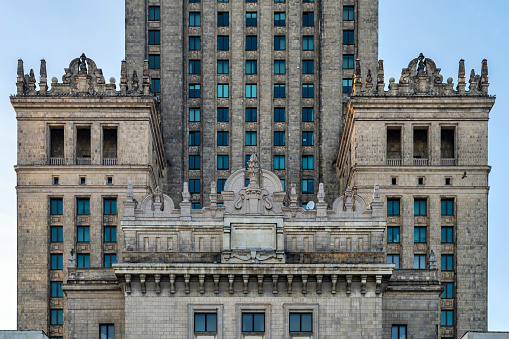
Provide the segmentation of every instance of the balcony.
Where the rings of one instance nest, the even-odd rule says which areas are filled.
[[[442,158],[441,161],[441,166],[454,166],[455,164],[455,159],[453,158]]]
[[[91,165],[91,158],[87,157],[86,158],[78,157],[76,159],[76,165]]]
[[[50,157],[49,160],[49,165],[54,166],[60,166],[64,165],[64,158],[58,157]]]
[[[387,166],[401,166],[401,159],[387,159]]]
[[[117,158],[103,158],[103,165],[110,166],[117,165]]]
[[[413,161],[413,165],[416,166],[428,166],[428,159],[426,158],[414,158]]]

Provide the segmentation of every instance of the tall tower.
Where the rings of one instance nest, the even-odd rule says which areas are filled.
[[[341,2],[330,0],[257,1],[199,0],[174,1],[152,0],[126,0],[126,58],[129,69],[142,70],[144,60],[148,60],[153,89],[161,102],[162,122],[165,151],[169,162],[163,190],[178,202],[182,182],[189,182],[194,209],[207,202],[211,182],[216,181],[218,191],[222,190],[225,180],[232,171],[245,167],[250,154],[258,153],[261,165],[275,171],[288,191],[289,183],[296,183],[301,203],[313,200],[320,182],[324,182],[329,204],[340,192],[335,180],[335,162],[342,130],[342,103],[352,87],[354,60],[360,58],[368,70],[376,65],[378,52],[378,0],[346,0]]]

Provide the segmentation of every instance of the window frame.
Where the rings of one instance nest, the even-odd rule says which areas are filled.
[[[286,74],[286,64],[285,60],[274,60],[274,74]]]
[[[229,74],[229,60],[217,60],[217,74]],[[225,70],[226,67],[226,72]]]
[[[160,45],[160,30],[149,30],[148,33],[148,45]]]
[[[396,335],[398,339],[400,339],[401,333],[401,329],[404,329],[404,338],[402,339],[406,339],[408,331],[407,330],[407,325],[403,324],[402,325],[398,324],[393,324],[391,328],[391,337],[395,336],[394,335],[394,331],[396,328],[397,332]]]
[[[218,12],[217,15],[217,26],[220,27],[229,27],[229,12],[227,11],[225,12]]]
[[[201,184],[200,179],[189,179],[189,192],[192,194],[199,194],[201,191]],[[197,187],[197,191],[196,189]]]
[[[286,135],[285,131],[274,131],[274,146],[285,146],[285,141]],[[281,138],[282,136],[282,140]]]
[[[188,319],[190,319],[190,326],[188,326],[188,338],[195,338],[196,333],[200,335],[206,334],[210,332],[194,332],[195,326],[195,320],[194,313],[216,313],[216,328],[217,332],[213,332],[216,336],[216,338],[223,338],[223,305],[219,304],[188,304]]]
[[[302,60],[302,74],[314,74],[314,60]]]
[[[441,242],[442,244],[447,243],[454,243],[454,227],[450,226],[442,226],[441,229]],[[447,241],[444,241],[444,234],[445,236],[445,240]],[[445,235],[444,233],[445,230]],[[450,242],[449,240],[450,237]]]
[[[355,58],[353,54],[343,54],[343,58],[342,69],[354,69],[355,62]]]
[[[314,135],[313,131],[303,131],[302,134],[302,146],[314,146]],[[310,139],[311,141],[307,140]]]
[[[300,333],[307,334],[314,338],[319,338],[319,304],[283,304],[284,315],[285,333],[285,338],[289,338],[299,334]],[[291,312],[292,314],[297,313],[312,313],[311,327],[312,325],[311,332],[290,332],[290,316]]]
[[[62,270],[63,268],[63,254],[50,254],[50,263],[49,261],[50,266],[50,270]],[[52,265],[54,264],[54,259],[55,257],[56,265]]]
[[[314,84],[302,84],[302,98],[314,98]]]
[[[274,170],[285,170],[286,168],[286,162],[285,155],[274,155],[273,158],[273,164]]]
[[[259,336],[265,333],[264,337],[269,338],[271,325],[270,321],[271,309],[271,304],[236,304],[235,310],[236,326],[236,338],[243,338],[244,335],[248,335],[250,334]],[[243,332],[243,314],[264,314],[264,331],[248,332]]]
[[[400,226],[388,226],[387,229],[387,243],[400,243],[400,233],[401,231]],[[396,242],[395,232],[397,229],[397,240]]]
[[[305,51],[313,51],[314,49],[314,36],[303,36],[302,39],[302,50]]]
[[[223,36],[219,35],[221,36],[217,36],[217,50],[222,51],[229,51],[229,36]]]
[[[246,131],[245,134],[245,146],[257,146],[257,132],[255,131]],[[254,136],[254,144],[253,141],[253,134]]]
[[[217,146],[229,146],[229,131],[217,131]]]
[[[245,23],[246,27],[250,27],[257,26],[257,12],[246,12],[245,17]],[[252,16],[248,18],[248,15]],[[254,13],[254,17],[253,19],[253,15]],[[253,23],[254,21],[254,25]]]
[[[189,50],[201,50],[201,37],[199,36],[189,36]],[[196,42],[199,45],[197,46],[196,47]]]
[[[248,122],[257,122],[257,108],[255,107],[246,107],[245,110],[245,121]]]
[[[400,254],[387,254],[387,258],[386,262],[389,264],[393,264],[395,265],[395,269],[400,269],[401,258]],[[397,264],[394,259],[396,259],[397,257]],[[390,259],[392,260],[389,260]]]
[[[99,327],[99,338],[102,339],[114,339],[115,337],[115,328],[114,324],[100,324]],[[103,328],[107,329],[106,330],[106,338],[103,338],[102,336]],[[113,333],[109,333],[111,328],[113,329]]]
[[[387,198],[387,216],[400,216],[401,214],[401,203],[400,198],[394,198],[390,197],[392,198]],[[396,212],[395,206],[396,208],[395,203],[397,203],[397,210]]]
[[[351,93],[353,89],[353,78],[343,78],[342,81],[342,93]]]
[[[63,198],[50,198],[50,215],[63,215]],[[54,202],[56,210],[54,214],[54,210]]]
[[[247,35],[245,41],[245,51],[256,51],[258,48],[257,40],[257,36],[255,35]]]
[[[53,298],[63,298],[62,283],[64,282],[60,281],[51,281],[50,284],[50,297]]]
[[[200,146],[201,142],[201,132],[199,131],[189,131],[189,141],[188,146]]]
[[[355,19],[355,6],[343,6],[343,21],[354,21]]]
[[[441,282],[441,285],[444,286],[444,290],[441,295],[440,298],[443,299],[453,299],[454,297],[454,282]]]
[[[426,243],[427,241],[427,227],[425,226],[414,226],[414,243]],[[417,239],[416,237],[417,235]]]
[[[245,84],[245,91],[246,98],[257,98],[257,84]],[[253,88],[254,90],[254,96],[253,93]],[[248,89],[249,87],[249,91]]]
[[[454,271],[454,255],[452,254],[441,254],[441,271]]]
[[[88,253],[78,253],[76,256],[76,268],[90,268],[90,254]],[[81,258],[83,261],[84,262],[80,263],[81,259],[80,261]]]
[[[282,84],[278,83],[273,85],[274,92],[273,97],[276,98],[286,98],[286,84]]]
[[[103,241],[106,243],[116,243],[117,241],[117,226],[104,226],[103,235]],[[114,228],[114,237],[112,236],[112,232]],[[109,234],[109,237],[107,237],[107,234]],[[109,240],[106,239],[109,238]],[[111,239],[114,238],[114,240]]]
[[[111,268],[113,263],[116,263],[117,261],[117,257],[116,253],[105,253],[103,257],[103,261],[105,269],[106,268]],[[113,257],[116,260],[112,261]],[[107,258],[109,258],[108,260],[107,262]],[[108,265],[109,263],[109,267]]]
[[[160,55],[158,54],[151,54],[153,55],[149,55],[149,69],[160,69]]]
[[[312,11],[307,11],[302,13],[302,26],[305,27],[314,27],[314,14],[316,14]]]
[[[105,198],[103,198],[103,215],[117,215],[118,213],[118,209],[117,198],[107,197]],[[108,206],[109,210],[108,212],[107,208]],[[114,212],[113,210],[114,208]]]
[[[274,110],[274,122],[285,122],[286,118],[286,111],[285,107],[275,107]]]
[[[427,269],[426,254],[414,254],[414,269]],[[417,261],[417,265],[416,264],[416,259]],[[415,266],[419,266],[417,267]]]
[[[314,107],[303,107],[302,110],[302,121],[305,122],[313,122],[314,120]],[[310,110],[311,114],[311,118],[309,121],[309,111],[307,110]],[[304,114],[305,112],[306,109],[306,114]],[[304,118],[306,117],[307,119]]]
[[[189,74],[197,74],[197,75],[201,74],[201,61],[199,60],[189,60],[188,66],[188,70]]]
[[[302,179],[301,184],[302,184],[301,189],[302,194],[314,194],[314,179]],[[306,182],[306,192],[304,189],[304,182]],[[311,190],[309,189],[311,186]]]
[[[50,242],[54,243],[59,242],[63,242],[63,226],[50,226]],[[55,234],[55,238],[54,236]]]
[[[452,310],[441,310],[440,317],[440,326],[443,327],[453,327],[455,322],[454,315],[454,311]],[[444,316],[445,314],[445,318]]]
[[[201,27],[201,13],[199,12],[189,12],[189,27]]]
[[[414,216],[427,216],[427,198],[414,198]],[[417,210],[416,211],[416,206],[418,206]],[[423,209],[424,206],[424,212],[422,211]],[[418,203],[418,205],[415,204]]]
[[[441,201],[441,216],[454,216],[454,204],[455,200],[452,198],[442,198]]]
[[[217,98],[229,98],[229,84],[217,84]]]
[[[160,6],[149,6],[148,16],[148,20],[151,21],[160,21]]]
[[[354,30],[343,30],[343,45],[354,45],[355,43],[355,34]]]
[[[245,73],[246,75],[257,74],[257,60],[246,60],[245,63]]]
[[[275,12],[274,15],[274,26],[277,27],[282,27],[286,26],[286,13],[284,12]],[[278,18],[276,20],[276,16],[277,14]],[[281,14],[283,17],[283,19],[281,19]]]
[[[217,121],[220,122],[228,122],[229,120],[229,108],[227,107],[218,107],[217,110]],[[224,119],[226,116],[226,120]]]
[[[201,159],[200,155],[192,154],[190,154],[189,157],[189,170],[201,170]]]
[[[229,155],[223,155],[219,154],[218,156],[217,154],[217,170],[229,170]]]
[[[282,35],[276,35],[278,36],[274,36],[274,50],[286,50],[286,36]]]
[[[77,242],[80,243],[86,243],[90,242],[90,226],[77,226]]]
[[[77,207],[76,214],[79,215],[90,215],[90,198],[77,198],[76,201],[76,209]],[[80,213],[80,204],[81,202],[83,206],[81,208],[82,213]],[[88,200],[88,205],[87,203]]]
[[[302,169],[305,170],[314,170],[314,156],[312,155],[302,155]]]
[[[56,326],[63,325],[63,309],[50,309],[50,326]],[[55,319],[54,320],[54,315],[57,318]]]

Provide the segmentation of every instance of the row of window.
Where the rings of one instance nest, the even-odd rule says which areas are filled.
[[[103,201],[103,215],[117,215],[117,200],[113,198],[104,198]],[[77,215],[90,215],[90,198],[76,198]],[[63,198],[50,198],[50,215],[63,215]]]
[[[117,230],[116,226],[104,226],[104,242],[112,243],[117,241]],[[77,226],[77,242],[90,242],[90,226]],[[50,234],[51,242],[63,242],[63,226],[51,226]]]
[[[50,270],[63,270],[63,254],[50,254]],[[76,254],[76,268],[90,268],[90,254]],[[104,266],[102,267],[111,267],[112,263],[116,263],[116,254],[105,254],[103,258],[103,262]]]
[[[229,12],[218,12],[217,15],[217,26],[222,27],[226,27],[230,25]],[[189,12],[189,27],[197,27],[201,26],[201,12]],[[310,27],[314,26],[314,12],[304,12],[302,15],[302,26],[306,27]],[[274,26],[286,26],[286,14],[283,12],[275,12],[274,15]],[[246,26],[257,26],[257,12],[246,12]]]
[[[229,146],[229,131],[217,131],[217,146]],[[257,146],[257,131],[246,131],[245,146]],[[200,131],[189,131],[189,146],[199,146],[201,133]],[[285,131],[275,131],[274,134],[274,146],[285,146]],[[302,132],[302,146],[313,146],[313,132]],[[246,121],[256,121],[256,116],[254,120],[248,120],[246,116]]]
[[[454,269],[453,258],[453,254],[442,254],[441,257],[441,271],[453,271]],[[415,254],[414,257],[414,269],[426,269],[426,254]],[[394,264],[396,269],[400,268],[400,254],[387,254],[387,263]]]
[[[400,243],[400,227],[387,226],[387,243]],[[426,232],[427,227],[414,227],[414,243],[426,243],[427,239]],[[453,227],[447,226],[441,227],[441,243],[453,243]]]
[[[302,179],[302,194],[313,194],[314,192],[313,183],[313,179]],[[189,189],[190,193],[194,193],[196,194],[200,193],[200,179],[189,179]],[[217,182],[217,193],[222,193],[226,179],[219,179]],[[193,209],[197,209],[201,208],[199,203],[193,203]],[[285,179],[280,179],[283,186],[283,190],[285,190]],[[245,186],[249,186],[249,179],[246,179]],[[247,159],[251,156],[246,156]]]
[[[201,98],[201,84],[189,84],[189,98]],[[217,98],[229,98],[229,84],[217,84]],[[314,84],[302,84],[302,98],[314,98]],[[245,84],[246,98],[257,98],[257,84]],[[286,98],[285,90],[286,84],[274,84],[274,98]],[[160,92],[160,79],[152,79],[152,87],[154,92],[158,88]]]
[[[387,199],[387,216],[400,216],[400,199],[395,198]],[[419,216],[423,216],[427,215],[427,200],[422,198],[415,198],[414,201],[414,215]],[[441,199],[441,215],[445,216],[450,215],[454,215],[454,199]]]
[[[217,155],[217,170],[229,170],[229,155]],[[200,159],[200,155],[189,155],[189,170],[201,170]],[[285,155],[275,155],[273,159],[274,161],[274,170],[285,170]],[[313,155],[302,156],[302,170],[313,170]],[[199,193],[198,191],[194,193]]]
[[[245,110],[245,122],[257,122],[257,108],[251,107],[247,107]],[[309,107],[303,107],[302,110],[302,122],[314,122],[314,109]],[[217,108],[217,122],[229,122],[229,108]],[[189,122],[197,122],[201,121],[201,108],[189,108]],[[285,122],[286,118],[286,108],[274,108],[274,122]]]

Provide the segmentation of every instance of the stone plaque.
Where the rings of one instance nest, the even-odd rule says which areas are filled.
[[[231,224],[231,250],[252,249],[276,250],[276,224]]]

